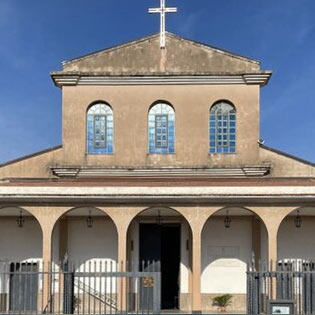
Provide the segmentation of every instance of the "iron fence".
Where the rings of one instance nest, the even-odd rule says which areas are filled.
[[[161,303],[161,275],[159,262],[150,262],[119,264],[112,261],[96,260],[85,262],[74,262],[66,261],[62,263],[36,261],[28,262],[0,262],[0,314],[122,314],[159,314]]]
[[[271,311],[268,308],[270,301],[286,301],[294,304],[294,314],[315,314],[315,262],[300,260],[285,260],[279,262],[273,267],[272,261],[269,265],[260,263],[258,267],[253,264],[248,264],[247,279],[247,314],[267,314]]]

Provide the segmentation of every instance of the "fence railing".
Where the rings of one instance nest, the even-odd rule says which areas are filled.
[[[279,262],[272,268],[273,264],[260,264],[258,267],[253,264],[249,264],[247,275],[247,314],[270,314],[269,305],[270,301],[285,301],[294,304],[294,314],[315,314],[315,262],[300,260],[285,260]]]
[[[119,264],[112,261],[96,260],[85,262],[74,262],[66,261],[62,263],[49,262],[45,263],[41,261],[33,262],[0,262],[0,314],[104,314],[129,314],[148,313],[159,314],[161,303],[161,275],[159,262],[150,262]]]

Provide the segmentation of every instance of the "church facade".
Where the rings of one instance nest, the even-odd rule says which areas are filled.
[[[260,90],[267,85],[272,73],[262,69],[258,61],[167,33],[165,49],[159,47],[159,35],[154,35],[64,62],[61,71],[51,72],[54,84],[62,90],[62,145],[0,165],[0,262],[18,263],[37,262],[59,262],[67,258],[83,265],[98,262],[121,263],[126,270],[129,262],[157,260],[162,264],[162,308],[193,312],[217,312],[212,299],[229,293],[233,297],[227,311],[246,313],[247,280],[246,273],[249,262],[268,262],[274,270],[279,262],[297,260],[310,261],[314,258],[315,196],[315,164],[265,146],[259,139]],[[9,292],[6,285],[1,285],[0,302],[4,304]]]

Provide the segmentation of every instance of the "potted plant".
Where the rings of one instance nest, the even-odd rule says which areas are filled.
[[[213,302],[212,304],[213,306],[217,306],[219,311],[222,312],[226,312],[226,308],[232,303],[232,295],[228,294],[224,294],[224,295],[217,296],[213,298]]]

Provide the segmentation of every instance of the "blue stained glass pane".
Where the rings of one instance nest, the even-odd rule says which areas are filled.
[[[89,109],[87,117],[87,154],[109,154],[113,153],[113,131],[114,125],[113,120],[112,109],[108,105],[104,104],[95,104]]]
[[[210,111],[209,122],[209,128],[210,126],[209,134],[210,144],[209,153],[230,153],[235,150],[231,151],[232,144],[236,145],[235,144],[236,111],[232,105],[227,102],[219,101],[211,107]]]
[[[231,147],[230,150],[231,153],[235,153],[236,152],[235,147]]]
[[[148,118],[149,122],[148,125],[148,137],[149,141],[148,148],[149,153],[165,154],[174,153],[174,140],[175,136],[174,127],[175,116],[174,111],[170,105],[162,103],[158,103],[151,108],[149,112]]]
[[[230,146],[235,146],[235,142],[233,141],[234,142],[230,142]]]

